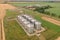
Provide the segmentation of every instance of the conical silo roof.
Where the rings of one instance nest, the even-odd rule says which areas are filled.
[[[34,27],[34,25],[32,24],[28,24],[27,27]]]

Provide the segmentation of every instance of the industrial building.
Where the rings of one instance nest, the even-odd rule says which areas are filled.
[[[22,24],[24,29],[30,34],[34,33],[36,29],[37,30],[41,30],[41,23],[30,16],[25,14],[21,15],[18,15],[17,19],[19,23],[21,23]]]

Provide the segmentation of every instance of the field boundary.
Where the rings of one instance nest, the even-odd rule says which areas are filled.
[[[59,26],[60,26],[60,21],[54,19],[48,16],[42,16],[41,18],[44,20],[48,21]]]

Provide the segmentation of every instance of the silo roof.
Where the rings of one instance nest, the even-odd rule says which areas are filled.
[[[34,27],[34,25],[32,24],[28,24],[27,27]]]
[[[26,15],[27,18],[31,18],[30,17]]]
[[[24,21],[24,24],[29,24],[31,22],[27,21]]]
[[[30,17],[27,19],[32,20],[32,18]]]
[[[20,20],[24,21],[27,20],[23,18]]]
[[[42,24],[40,22],[36,21],[35,24]]]
[[[30,21],[34,22],[37,20],[33,19]]]
[[[20,17],[19,15],[18,17]]]

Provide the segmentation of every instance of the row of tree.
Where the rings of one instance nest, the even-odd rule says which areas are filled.
[[[45,12],[45,9],[53,8],[51,6],[47,5],[47,6],[36,7],[38,6],[34,7],[37,8],[33,11],[37,11],[43,13]]]
[[[51,13],[47,11],[42,14],[50,15],[51,16],[60,18],[60,15],[56,15],[55,13]]]
[[[60,15],[57,16],[55,13],[51,13],[48,11],[44,11],[47,9],[52,8],[54,7],[49,6],[48,4],[47,6],[37,7],[36,8],[34,11],[38,11],[39,12],[45,14],[56,17],[60,18]]]

